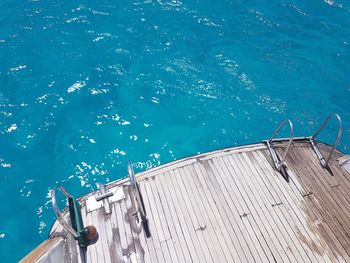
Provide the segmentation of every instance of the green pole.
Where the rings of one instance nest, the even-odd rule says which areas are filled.
[[[85,247],[88,245],[88,241],[83,237],[82,233],[84,230],[84,226],[81,213],[81,207],[78,201],[73,197],[69,197],[68,199],[69,203],[69,210],[71,223],[73,228],[77,233],[78,237],[75,238],[78,242],[80,246]]]

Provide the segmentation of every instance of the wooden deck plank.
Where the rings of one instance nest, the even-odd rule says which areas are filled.
[[[347,248],[349,243],[349,239],[347,233],[344,229],[342,224],[343,223],[338,220],[338,218],[333,215],[332,211],[326,211],[325,212],[324,207],[320,206],[319,198],[313,198],[312,201],[312,205],[317,207],[319,208],[314,211],[318,211],[322,219],[325,221],[336,236],[339,241],[345,249]],[[333,245],[335,241],[333,239],[333,242],[329,245]],[[349,256],[349,251],[348,254]]]
[[[141,262],[150,263],[154,262],[153,260],[152,262],[151,256],[150,256],[152,252],[149,250],[147,244],[146,239],[147,239],[146,235],[145,235],[143,230],[142,229],[142,233],[139,234],[140,243],[142,247],[144,252],[144,256],[142,257],[141,258]],[[143,262],[142,260],[143,258]]]
[[[275,180],[273,180],[281,191],[285,198],[285,204],[288,204],[291,213],[290,214],[293,218],[295,223],[297,224],[302,238],[299,239],[307,244],[312,248],[311,250],[315,252],[314,255],[316,257],[316,261],[324,261],[328,262],[327,260],[321,257],[322,251],[326,251],[330,248],[319,238],[321,235],[317,228],[308,218],[307,212],[311,213],[312,211],[305,201],[304,196],[300,195],[300,191],[299,190],[294,183],[287,183],[280,173],[264,163],[265,157],[262,153],[258,152],[252,154],[261,161],[261,166],[264,166],[273,173],[275,174]],[[291,170],[287,172],[292,172]]]
[[[92,212],[96,214],[97,221],[96,219],[95,223],[99,230],[99,234],[100,234],[98,242],[102,243],[101,244],[104,258],[104,260],[106,263],[111,263],[111,259],[109,247],[107,237],[105,219],[105,213],[103,208],[101,209],[101,208]]]
[[[146,193],[147,191],[147,196],[149,201],[150,211],[152,215],[152,217],[159,241],[159,242],[163,242],[167,240],[168,236],[167,239],[164,234],[162,226],[162,222],[158,213],[157,206],[158,205],[153,195],[157,195],[157,193],[154,193],[152,188],[153,182],[156,179],[153,177],[144,182],[144,186]]]
[[[148,223],[150,234],[151,234],[149,238],[146,238],[146,235],[144,240],[145,240],[149,254],[150,259],[152,263],[155,262],[160,262],[157,257],[157,253],[160,253],[156,249],[155,243],[153,239],[154,239],[154,232],[155,230],[153,226],[152,217],[151,211],[149,207],[149,202],[146,190],[144,185],[146,182],[146,180],[142,180],[144,181],[139,182],[140,190],[142,194],[143,200],[145,206],[146,214],[147,212]]]
[[[149,180],[147,177],[140,185],[141,190],[144,201],[146,212],[148,216],[149,221],[148,221],[151,234],[151,238],[147,238],[148,247],[149,249],[152,244],[154,248],[156,258],[152,257],[151,256],[152,262],[165,262],[165,260],[162,249],[158,234],[158,229],[156,228],[161,227],[155,223],[153,212],[154,213],[152,206],[151,200],[149,194],[150,189],[149,184]]]
[[[312,178],[313,182],[318,183],[326,190],[330,190],[333,186],[335,186],[339,184],[336,178],[328,173],[320,164],[320,163],[316,155],[311,149],[307,149],[306,147],[300,147],[298,153],[300,157],[303,161],[303,163],[308,163],[309,165],[310,171],[312,171],[315,173],[311,173],[310,176]],[[316,171],[320,171],[320,173],[316,176],[315,176]],[[317,169],[320,168],[322,169]]]
[[[138,223],[137,224],[135,220],[133,224],[132,222],[132,227],[135,227],[135,229],[138,229],[136,233],[134,233],[134,238],[138,238],[141,246],[141,251],[142,255],[138,257],[140,262],[148,263],[152,263],[152,261],[150,255],[151,253],[148,248],[146,240],[147,238],[143,229],[142,226],[141,222]]]
[[[159,175],[151,179],[154,181],[150,183],[150,185],[152,196],[152,201],[154,201],[154,203],[157,213],[157,222],[160,224],[161,228],[159,228],[159,232],[161,232],[162,236],[162,238],[160,238],[160,242],[163,242],[171,239],[171,235],[168,226],[165,214],[164,213],[162,201],[163,201],[160,197],[157,186],[157,182],[162,175]]]
[[[258,177],[262,183],[261,185],[267,190],[268,194],[267,196],[272,204],[278,204],[282,202],[281,198],[278,194],[273,187],[273,186],[269,180],[267,180],[266,176],[272,176],[269,174],[264,174],[261,168],[258,164],[256,159],[252,158],[251,152],[247,152],[249,153],[242,153],[242,155],[245,161],[251,168],[253,173],[255,173]]]
[[[181,208],[181,205],[178,199],[179,198],[174,190],[175,189],[172,180],[173,182],[174,173],[171,171],[169,171],[167,176],[164,177],[165,180],[164,183],[168,188],[168,193],[170,193],[171,199],[174,206],[175,213],[177,214],[178,221],[181,227],[181,230],[183,234],[188,250],[189,254],[190,257],[192,262],[200,262],[199,258],[197,254],[198,253],[196,249],[194,238],[191,234],[188,228],[190,223],[188,221],[188,217],[187,220],[186,220]],[[182,197],[180,197],[181,201]]]
[[[265,182],[261,179],[261,175],[259,171],[254,164],[248,157],[245,152],[241,154],[237,154],[243,164],[244,163],[248,167],[250,176],[246,178],[247,180],[253,187],[257,193],[260,193],[260,198],[266,205],[268,213],[271,215],[275,223],[274,228],[279,231],[285,240],[285,245],[284,250],[291,251],[291,255],[290,259],[299,262],[305,262],[305,258],[303,257],[303,253],[300,249],[300,245],[290,225],[285,223],[289,219],[281,212],[280,207],[284,205],[279,198],[279,203],[275,203],[275,200],[272,193],[274,189],[272,187],[268,188],[266,187]]]
[[[202,227],[199,231],[203,231],[204,237],[209,245],[211,256],[214,262],[228,262],[229,259],[225,258],[225,252],[224,254],[219,241],[221,237],[219,233],[219,228],[216,222],[205,196],[204,197],[202,189],[194,179],[194,170],[192,166],[188,165],[183,168],[186,175],[182,177],[183,183],[187,189],[186,188],[187,192],[191,193],[190,195],[192,198],[191,203],[198,209],[196,217],[201,221],[199,222]]]
[[[133,208],[131,207],[131,203],[129,193],[129,188],[130,187],[126,186],[122,189],[124,190],[125,199],[123,199],[120,203],[120,205],[122,213],[124,228],[126,238],[127,246],[127,250],[125,251],[125,255],[129,256],[131,253],[136,252],[132,231],[130,224],[130,219],[129,214],[133,212]]]
[[[96,251],[96,257],[99,263],[100,262],[105,262],[105,256],[103,246],[103,233],[99,223],[99,218],[98,218],[96,210],[91,212],[90,212],[92,220],[92,226],[93,224],[96,228],[98,233],[99,233],[99,237],[96,243],[95,249]]]
[[[155,180],[158,180],[154,177],[152,177],[146,184],[147,187],[146,188],[148,192],[148,196],[151,206],[150,204],[152,211],[152,215],[154,222],[155,226],[157,226],[157,231],[162,252],[164,256],[165,262],[172,262],[171,258],[170,253],[167,242],[172,240],[171,239],[170,234],[168,229],[167,226],[163,211],[161,207],[161,201],[159,198],[159,196],[155,186]]]
[[[350,205],[350,192],[346,190],[349,189],[350,189],[350,182],[349,180],[350,174],[349,174],[341,167],[337,164],[337,161],[333,160],[331,160],[329,164],[329,168],[330,172],[333,176],[337,176],[337,177],[339,181],[339,185],[335,187],[341,192],[341,193],[344,198],[347,202],[348,206]]]
[[[347,172],[344,168],[340,166],[337,160],[331,159],[329,164],[329,168],[331,173],[337,176],[340,181],[341,185],[346,186],[349,190],[350,186],[350,173]],[[350,193],[349,194],[350,196]]]
[[[80,254],[78,258],[77,242],[78,243],[71,234],[68,234],[66,244],[65,244],[68,255],[67,262],[71,261],[74,262],[79,262],[80,256]],[[80,261],[81,263],[81,260]]]
[[[242,196],[250,210],[251,214],[257,222],[260,232],[267,241],[268,246],[276,260],[279,261],[289,262],[288,258],[284,252],[278,240],[275,236],[268,221],[256,201],[251,191],[247,185],[243,184],[246,173],[237,161],[230,156],[227,156],[222,159],[227,159],[235,173],[232,177],[235,184]]]
[[[212,211],[213,218],[216,222],[218,226],[218,231],[220,234],[219,241],[226,259],[230,259],[234,261],[238,261],[239,257],[234,247],[230,246],[230,239],[227,233],[226,227],[224,222],[220,214],[216,205],[216,202],[207,184],[203,178],[201,167],[197,163],[192,166],[194,170],[194,177],[200,187],[203,191],[207,201],[208,201],[209,205],[207,209]]]
[[[307,156],[310,161],[312,161],[313,166],[321,167],[320,161],[319,160],[314,150],[310,147],[301,147],[301,153],[306,156]],[[337,176],[332,175],[327,171],[325,170],[323,174],[325,176],[321,177],[323,178],[325,183],[331,188],[339,184],[340,183]]]
[[[332,262],[349,262],[350,259],[347,253],[332,229],[329,227],[329,223],[327,219],[322,216],[319,211],[317,201],[314,195],[306,196],[308,203],[314,207],[313,211],[310,216],[314,222],[318,222],[318,228],[324,240],[327,244],[328,248],[327,249],[323,249],[323,253],[326,253],[329,258],[330,258]]]
[[[197,222],[195,217],[192,212],[188,209],[187,205],[189,201],[186,198],[186,196],[183,196],[181,188],[178,184],[177,179],[180,175],[179,176],[178,170],[169,172],[169,174],[173,176],[168,177],[169,181],[167,182],[171,185],[172,189],[178,189],[174,193],[176,200],[175,202],[179,204],[174,206],[178,214],[182,216],[184,225],[183,229],[188,233],[189,237],[192,241],[193,249],[190,249],[191,256],[194,253],[200,262],[206,262],[207,259],[205,258],[203,250],[201,246],[201,242],[198,237],[195,229],[199,228],[198,222]]]
[[[127,211],[126,217],[125,219],[129,224],[132,242],[133,244],[134,250],[136,253],[137,261],[139,262],[143,262],[145,261],[144,257],[145,251],[142,246],[141,243],[140,239],[139,234],[142,230],[141,225],[137,225],[136,218],[136,210],[135,206],[132,201],[131,188],[132,187],[129,187],[125,188],[125,203]]]
[[[253,250],[254,246],[252,242],[251,238],[245,228],[239,213],[236,209],[236,204],[232,200],[228,192],[233,189],[227,189],[228,184],[221,180],[221,176],[220,175],[224,173],[219,165],[215,162],[217,158],[207,161],[212,170],[215,175],[215,178],[221,190],[226,201],[227,207],[224,209],[227,209],[229,217],[231,220],[229,221],[232,227],[232,228],[236,229],[235,233],[240,244],[246,257],[249,262],[261,262],[265,259],[260,259],[259,255],[255,253],[257,250]]]
[[[331,197],[333,197],[335,204],[337,204],[336,209],[341,209],[343,212],[343,217],[347,222],[350,218],[350,213],[349,204],[342,194],[337,190],[338,186],[340,186],[342,183],[341,177],[336,174],[331,174],[328,169],[322,168],[320,164],[315,161],[317,160],[318,162],[317,156],[311,151],[307,151],[307,149],[303,149],[305,154],[308,156],[308,160],[313,161],[312,169],[317,176],[316,181],[322,174],[322,178],[324,178],[323,184],[328,184],[330,188],[328,188],[328,191]],[[345,194],[345,196],[347,195],[349,194]]]
[[[294,244],[293,248],[299,252],[294,254],[299,257],[296,259],[301,262],[304,261],[309,262],[313,260],[309,257],[303,246],[303,243],[299,240],[300,230],[298,224],[296,224],[290,214],[291,210],[288,210],[288,203],[284,200],[282,200],[282,194],[279,189],[275,186],[273,182],[268,183],[267,177],[271,178],[275,175],[269,172],[264,168],[260,166],[258,161],[254,157],[251,152],[247,154],[243,153],[242,155],[244,156],[246,161],[253,160],[252,164],[258,176],[256,177],[263,181],[266,186],[268,185],[268,189],[274,192],[280,196],[280,203],[277,203],[273,206],[280,221],[280,227],[284,227],[287,235],[289,235],[290,241]],[[281,173],[277,175],[281,178]]]
[[[250,180],[251,175],[250,167],[242,161],[241,154],[236,155],[231,157],[236,160],[236,162],[241,169],[241,172],[245,172],[245,176],[243,178],[248,186],[246,190],[251,192],[251,196],[255,201],[257,205],[259,215],[265,222],[266,226],[269,230],[268,231],[277,238],[278,242],[277,244],[280,249],[284,252],[285,260],[289,259],[292,263],[297,261],[297,259],[295,256],[296,251],[292,251],[292,244],[288,238],[288,235],[284,231],[283,227],[280,223],[273,210],[274,209],[265,209],[273,206],[266,198],[266,196],[263,192],[264,187],[255,186],[257,180]]]
[[[309,174],[310,176],[314,176],[313,180],[310,184],[314,183],[313,187],[313,191],[316,195],[318,202],[322,208],[321,214],[330,221],[339,222],[329,226],[338,233],[338,237],[344,242],[346,246],[350,246],[350,241],[346,233],[350,233],[349,218],[346,216],[347,208],[343,206],[339,206],[340,201],[336,195],[333,195],[328,191],[332,189],[326,185],[328,184],[322,179],[325,175],[324,176],[324,171],[321,171],[317,162],[315,166],[307,165],[311,161],[305,155],[303,160],[299,155],[300,163],[297,167],[293,167],[294,170],[303,174]],[[317,178],[321,178],[318,182]]]
[[[204,162],[199,162],[194,165],[197,169],[196,172],[201,183],[203,188],[208,189],[208,193],[212,199],[212,208],[214,208],[214,212],[217,216],[223,236],[227,245],[232,258],[235,261],[245,261],[246,258],[233,230],[231,224],[228,223],[230,220],[224,207],[224,199],[222,195],[220,195],[220,189],[218,185],[211,180],[213,175],[208,165],[205,165],[206,161],[202,161]]]
[[[347,198],[349,197],[349,191],[344,191],[343,185],[348,185],[348,181],[344,180],[346,175],[347,175],[346,171],[339,171],[340,166],[334,164],[336,163],[335,158],[336,156],[340,157],[340,153],[336,151],[334,154],[335,157],[331,159],[329,165],[329,169],[321,168],[321,163],[315,164],[317,170],[325,173],[324,177],[334,177],[337,181],[339,185],[333,183],[333,187],[331,187],[330,193],[338,198],[335,199],[338,205],[340,204],[341,209],[348,211],[349,207],[349,202]],[[325,219],[321,212],[322,211],[317,211],[317,218],[321,220],[325,225],[328,233],[331,237],[333,242],[330,242],[330,244],[334,249],[346,262],[350,262],[349,256],[349,252],[346,252],[348,246],[346,243],[349,241],[343,239],[347,237],[341,237],[338,232],[339,230],[342,234],[345,230],[339,227],[331,229],[333,221],[331,217]],[[318,201],[314,196],[312,199],[313,204],[321,210],[322,210]],[[305,149],[309,150],[309,154],[310,158],[318,159],[312,149]],[[330,148],[329,145],[325,147]],[[320,151],[324,154],[326,152]],[[346,226],[349,224],[345,222]],[[338,203],[339,199],[341,201]],[[342,225],[342,223],[339,224]]]
[[[91,244],[93,245],[89,245],[87,248],[86,258],[88,263],[90,263],[97,262],[96,245],[97,244]],[[86,221],[85,219],[86,225],[93,225],[92,221],[92,217],[91,213],[87,213],[86,208],[85,206]]]
[[[117,202],[113,204],[115,209],[117,222],[119,232],[121,251],[122,249],[122,254],[123,258],[126,254],[127,249],[128,251],[128,246],[127,241],[124,224],[124,216],[122,212],[121,206],[121,202]]]
[[[197,201],[200,207],[202,204],[202,215],[207,216],[207,222],[210,227],[208,233],[215,244],[213,244],[215,251],[218,255],[220,262],[228,262],[232,259],[226,242],[223,235],[223,229],[221,224],[220,217],[217,212],[215,204],[212,201],[212,196],[208,194],[209,190],[202,185],[197,174],[196,168],[192,165],[187,167],[190,176],[186,178],[193,183],[194,188],[191,189],[196,193]]]
[[[198,216],[198,208],[194,206],[194,203],[191,192],[188,192],[185,185],[184,186],[182,177],[186,177],[187,175],[182,167],[175,171],[176,177],[176,182],[178,186],[179,192],[183,196],[187,209],[187,213],[191,219],[193,226],[192,233],[197,236],[200,245],[203,252],[203,256],[205,260],[204,262],[213,262],[213,258],[212,258],[208,244],[204,236],[204,231],[206,231],[206,226],[203,221],[201,217]]]
[[[272,203],[270,202],[275,202],[275,199],[268,199],[271,204],[268,208],[273,215],[275,212],[275,219],[280,230],[285,237],[287,237],[287,244],[292,246],[292,250],[294,250],[294,254],[298,262],[310,262],[310,260],[299,240],[298,235],[295,231],[296,226],[292,219],[290,218],[289,214],[286,210],[286,208],[281,196],[279,195],[278,203]],[[269,193],[274,192],[277,196],[279,191],[276,191],[272,184],[267,182],[267,177],[273,176],[272,174],[268,174],[264,173],[263,169],[259,166],[257,160],[256,160],[247,154],[243,152],[242,156],[245,162],[250,164],[251,170],[255,175],[252,180],[260,181],[260,185],[265,185],[265,187],[260,187]],[[267,194],[265,198],[269,196]]]
[[[148,239],[145,234],[144,237],[144,241],[146,242],[148,254],[152,263],[155,262],[159,262],[157,258],[157,254],[155,246],[153,239],[153,235],[154,229],[150,221],[152,220],[151,213],[149,209],[147,195],[143,189],[144,189],[143,185],[145,181],[141,181],[139,185],[140,185],[140,189],[142,194],[146,212],[147,213],[149,230],[151,235]]]
[[[161,206],[160,208],[164,214],[164,219],[163,219],[165,223],[162,223],[163,226],[168,229],[169,233],[169,239],[166,241],[167,243],[172,262],[185,262],[185,261],[180,243],[173,220],[171,212],[169,208],[168,200],[167,199],[164,193],[164,188],[163,190],[160,180],[166,175],[163,174],[159,175],[154,185],[155,186],[155,190],[158,194],[159,198],[160,201],[161,199]]]
[[[170,226],[171,235],[177,237],[178,242],[175,243],[176,246],[182,248],[177,251],[178,255],[179,262],[193,262],[192,257],[189,251],[188,240],[186,240],[182,227],[180,219],[178,214],[175,209],[174,200],[173,202],[173,197],[170,192],[172,189],[167,182],[166,178],[170,176],[167,171],[159,179],[159,183],[162,190],[162,193],[165,198],[166,202],[166,206],[169,213],[166,213],[168,220]]]
[[[257,219],[252,216],[251,208],[246,200],[247,196],[245,192],[240,192],[241,186],[237,185],[235,180],[236,172],[233,166],[236,167],[236,165],[232,163],[226,158],[217,159],[221,162],[222,167],[226,168],[227,173],[224,173],[226,181],[230,184],[234,194],[236,200],[238,200],[238,208],[239,214],[248,229],[250,226],[262,249],[264,253],[270,261],[274,262],[277,258],[273,255],[272,251],[268,245],[270,241],[269,240],[269,236],[267,239],[263,234],[263,232],[260,227],[260,223]]]
[[[104,225],[105,229],[107,243],[107,247],[109,251],[109,254],[110,262],[117,262],[117,258],[116,251],[117,250],[113,249],[114,245],[114,243],[112,231],[111,218],[113,212],[114,214],[114,212],[111,208],[111,214],[107,215],[105,215],[105,217],[102,221],[102,225]]]
[[[294,167],[298,164],[298,160],[292,158],[297,150],[298,147],[294,146],[290,148],[288,155],[286,157],[285,164],[287,168],[288,169],[289,169],[288,174],[289,178],[288,179],[294,184],[296,188],[302,196],[305,196],[311,193],[311,191],[309,188],[308,184],[305,183],[306,177],[300,177],[300,175],[291,171],[289,167]],[[284,147],[282,148],[277,148],[276,151],[279,156],[283,156],[285,149]],[[265,160],[268,160],[268,158],[271,158],[269,152],[267,151],[262,151],[263,155],[264,153]],[[274,167],[273,163],[272,165],[271,163],[271,167]]]
[[[298,147],[298,150],[291,154],[291,158],[297,160],[297,164],[294,164],[291,170],[293,170],[297,173],[298,173],[300,178],[303,178],[304,181],[307,186],[310,190],[310,193],[312,193],[316,194],[322,192],[324,192],[330,189],[330,187],[324,180],[324,173],[322,173],[322,176],[317,177],[317,176],[314,171],[313,172],[315,166],[314,164],[315,160],[310,160],[303,150],[303,147]],[[318,159],[316,163],[318,166]]]
[[[275,180],[271,181],[276,183],[276,187],[280,189],[283,197],[284,197],[284,203],[288,205],[290,214],[294,220],[293,220],[298,227],[300,234],[299,239],[306,244],[313,253],[308,255],[316,257],[311,262],[331,262],[332,255],[326,255],[326,257],[323,256],[324,252],[326,252],[330,250],[327,244],[324,243],[321,237],[321,233],[319,232],[317,227],[308,219],[309,215],[305,212],[312,213],[311,207],[308,207],[304,199],[300,194],[300,190],[292,183],[287,183],[280,173],[276,172],[271,166],[266,166],[265,161],[265,156],[259,152],[255,152],[257,153],[252,153],[260,163],[262,167],[266,167],[270,172],[275,174]]]
[[[239,191],[231,181],[231,177],[230,170],[227,165],[225,161],[221,158],[216,158],[212,160],[219,170],[221,169],[221,171],[222,181],[227,188],[228,192],[229,192],[232,204],[234,205],[237,211],[239,217],[243,224],[243,226],[239,225],[239,228],[243,230],[248,236],[244,237],[246,238],[248,245],[250,240],[253,244],[251,250],[253,250],[254,256],[256,253],[259,257],[259,261],[257,258],[255,262],[265,262],[272,261],[273,257],[270,251],[267,246],[265,239],[261,236],[257,225],[251,215],[249,208],[244,209],[245,203],[242,197],[239,193]]]
[[[289,195],[291,190],[287,187],[287,189],[279,187],[274,177],[276,172],[270,167],[266,167],[266,163],[262,162],[259,156],[255,153],[248,153],[247,157],[253,160],[253,164],[260,173],[261,179],[265,180],[269,182],[269,186],[279,197],[281,201],[282,205],[278,205],[277,208],[280,209],[286,220],[292,227],[292,230],[297,238],[299,242],[300,248],[298,249],[304,260],[307,261],[316,262],[317,260],[313,253],[313,251],[299,239],[300,234],[307,235],[303,225],[299,221],[298,215],[294,214],[293,207],[295,210],[295,204]],[[284,185],[288,185],[287,181],[282,181]],[[278,178],[282,176],[277,173]]]
[[[115,262],[120,263],[118,262],[123,262],[123,257],[121,245],[121,239],[118,226],[118,221],[116,213],[117,213],[116,206],[115,202],[114,204],[111,204],[111,217],[109,221],[110,227],[110,233],[108,234],[112,235],[107,237],[111,238],[111,243],[109,243],[109,247],[112,258],[113,260],[113,255],[115,255]]]

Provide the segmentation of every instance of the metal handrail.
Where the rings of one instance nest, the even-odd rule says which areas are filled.
[[[136,203],[137,208],[140,214],[142,224],[146,234],[146,236],[148,239],[151,235],[149,230],[147,214],[146,213],[144,204],[142,196],[138,183],[137,183],[131,161],[128,164],[128,171],[130,183],[133,189],[135,195]]]
[[[128,171],[130,183],[133,188],[135,195],[136,195],[137,207],[140,212],[141,216],[141,218],[146,218],[146,214],[140,191],[139,187],[136,180],[133,168],[131,162],[129,162],[128,165]]]
[[[343,130],[342,122],[341,118],[338,114],[333,112],[326,119],[315,133],[313,136],[309,137],[310,142],[323,167],[327,167],[330,160],[340,140]],[[334,142],[331,150],[327,158],[325,160],[325,158],[320,152],[317,147],[315,143],[315,139],[328,123],[332,117],[335,117],[338,121],[338,131],[337,136]]]
[[[274,162],[275,166],[278,171],[281,171],[283,164],[288,153],[291,145],[293,141],[294,133],[294,129],[293,124],[290,119],[286,119],[282,121],[278,127],[274,132],[270,138],[270,139],[266,141],[268,148]],[[277,155],[274,149],[273,148],[272,142],[275,140],[274,138],[281,129],[283,127],[288,123],[290,127],[290,135],[288,144],[286,149],[281,160],[279,160]]]
[[[65,220],[62,214],[62,213],[58,207],[57,203],[56,194],[56,189],[61,191],[67,198],[71,198],[71,195],[61,186],[59,186],[51,190],[51,194],[52,206],[57,219],[65,230],[71,234],[76,238],[78,238],[78,234]]]

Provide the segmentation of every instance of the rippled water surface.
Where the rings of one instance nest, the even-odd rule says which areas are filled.
[[[46,238],[53,219],[49,192],[58,182],[77,196],[96,188],[96,182],[108,182],[125,176],[127,160],[132,160],[139,171],[183,157],[224,147],[250,143],[266,139],[281,120],[288,117],[294,120],[296,135],[310,135],[329,113],[335,111],[342,115],[345,129],[339,149],[350,153],[350,5],[348,1],[169,1],[36,1],[2,0],[0,4],[0,187],[1,210],[0,227],[0,257],[2,262],[17,261]],[[323,139],[330,142],[336,130],[330,127],[323,134]]]

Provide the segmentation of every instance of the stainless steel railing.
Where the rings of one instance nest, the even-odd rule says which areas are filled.
[[[56,194],[56,190],[58,190],[64,194],[67,198],[72,198],[72,196],[61,186],[59,186],[51,190],[51,195],[52,205],[56,218],[65,230],[71,234],[76,238],[78,238],[78,233],[67,223],[62,214],[62,213],[57,204]]]
[[[128,165],[128,171],[130,183],[131,184],[134,195],[136,202],[137,210],[139,211],[143,228],[147,237],[149,238],[151,236],[148,223],[148,220],[142,196],[138,183],[137,183],[133,168],[131,162],[129,162]]]
[[[293,141],[294,134],[294,130],[293,123],[288,119],[283,120],[280,124],[269,139],[265,141],[267,145],[269,151],[272,157],[275,166],[278,171],[281,171],[287,155]],[[277,134],[286,124],[289,124],[290,130],[290,135],[287,147],[281,159],[279,159],[275,150],[273,144],[274,141],[278,141],[279,140],[274,138]]]
[[[315,133],[313,136],[308,137],[309,140],[316,154],[320,161],[320,162],[323,167],[327,167],[332,156],[340,140],[342,133],[343,130],[342,121],[340,117],[337,113],[331,113],[326,119]],[[319,134],[326,126],[332,118],[336,118],[338,122],[338,130],[336,139],[335,139],[330,152],[326,158],[324,157],[317,147],[316,142],[315,144],[315,139]]]

